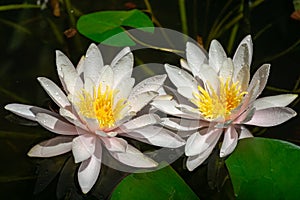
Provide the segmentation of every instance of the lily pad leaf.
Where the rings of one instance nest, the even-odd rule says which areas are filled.
[[[127,33],[125,27],[129,27],[139,29],[143,31],[150,32],[154,32],[154,26],[150,18],[146,14],[139,10],[135,9],[128,11],[102,11],[88,14],[81,16],[77,22],[77,28],[79,32],[83,35],[96,42],[113,46],[132,46],[136,44],[130,37]]]
[[[159,170],[151,172],[145,173],[138,173],[132,174],[123,179],[120,183],[116,188],[112,194],[111,200],[124,200],[131,199],[154,200],[152,199],[161,200],[171,199],[174,200],[200,200],[197,196],[190,188],[173,169],[169,165]]]
[[[238,199],[300,199],[300,147],[284,141],[272,139],[260,138],[248,138],[240,141],[236,149],[229,157],[226,161],[226,163],[232,182],[235,194]]]

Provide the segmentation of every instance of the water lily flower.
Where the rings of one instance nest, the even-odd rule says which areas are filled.
[[[172,132],[159,126],[160,119],[158,115],[151,113],[140,115],[136,114],[154,98],[158,95],[158,91],[166,78],[166,75],[157,75],[146,79],[134,86],[136,80],[132,77],[133,65],[133,55],[128,47],[120,51],[113,60],[110,65],[104,65],[101,53],[99,49],[95,44],[91,44],[87,51],[86,56],[81,59],[76,68],[73,65],[69,59],[60,51],[56,51],[56,61],[58,74],[63,87],[64,91],[48,78],[43,77],[39,77],[38,80],[42,86],[55,103],[59,106],[59,113],[35,106],[19,104],[9,104],[5,106],[6,109],[18,115],[37,122],[42,126],[52,132],[60,135],[36,145],[29,151],[28,155],[34,157],[51,157],[72,151],[74,157],[75,163],[81,163],[78,172],[78,181],[83,193],[88,193],[96,181],[100,172],[103,148],[106,148],[113,158],[129,166],[140,168],[152,168],[158,165],[155,161],[145,155],[126,141],[123,136],[133,138],[140,141],[161,147],[176,148],[184,145],[185,141]]]
[[[224,157],[233,152],[239,139],[253,136],[244,125],[253,125],[265,127],[275,126],[284,122],[295,116],[297,112],[285,106],[291,103],[298,95],[288,94],[257,98],[261,93],[265,86],[269,75],[270,65],[266,64],[262,65],[256,72],[250,82],[250,68],[253,50],[251,36],[247,36],[240,43],[232,59],[228,58],[223,48],[219,42],[215,40],[212,41],[208,53],[191,42],[187,42],[186,49],[186,60],[181,60],[182,69],[168,64],[165,65],[165,69],[171,82],[176,86],[177,90],[175,94],[176,99],[158,99],[151,103],[156,108],[168,114],[182,118],[165,118],[162,123],[172,129],[180,131],[186,131],[188,137],[185,149],[185,153],[188,157],[186,165],[189,170],[192,171],[206,160],[213,150],[220,138],[224,133],[222,145],[220,151],[220,157]]]

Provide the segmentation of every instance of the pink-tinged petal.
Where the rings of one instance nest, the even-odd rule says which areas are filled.
[[[53,82],[51,80],[44,77],[39,77],[38,80],[47,93],[56,104],[60,107],[65,108],[71,105],[68,99],[61,89]]]
[[[187,42],[186,47],[186,53],[187,61],[188,65],[191,70],[193,75],[196,77],[201,69],[202,68],[200,68],[203,63],[207,63],[207,55],[206,51],[199,47],[193,43],[189,42]]]
[[[162,121],[161,124],[162,125],[168,128],[173,130],[184,131],[191,131],[196,130],[204,126],[206,126],[209,124],[206,122],[202,122],[197,119],[198,120],[194,120],[186,119],[188,120],[181,118],[161,118]]]
[[[284,107],[288,105],[298,97],[298,95],[294,94],[281,94],[283,95],[278,95],[265,97],[257,99],[254,103],[254,108],[255,106],[256,110],[260,110],[273,107]]]
[[[235,66],[238,71],[244,66],[251,66],[252,57],[253,51],[253,47],[252,40],[250,35],[248,35],[242,40],[237,49],[233,57],[234,66]]]
[[[28,152],[28,156],[33,157],[51,157],[63,154],[70,151],[72,147],[72,143],[73,137],[67,136],[58,136],[56,137],[51,139],[40,143],[36,145]]]
[[[232,79],[234,67],[233,62],[230,58],[226,58],[228,59],[225,59],[221,67],[219,72],[219,76],[223,78],[223,80],[227,80],[227,79],[231,80]]]
[[[220,157],[224,157],[232,153],[237,145],[238,138],[238,134],[234,127],[233,126],[229,126],[226,130],[224,134],[224,138],[223,141],[220,151]]]
[[[119,128],[125,130],[123,131],[131,130],[144,127],[150,125],[158,124],[161,121],[159,116],[155,114],[147,114],[140,116],[133,119],[121,125]]]
[[[76,127],[73,125],[63,121],[51,115],[43,113],[38,113],[36,116],[36,121],[42,126],[48,130],[55,133],[63,135],[77,135],[79,134]]]
[[[101,139],[103,142],[107,150],[113,152],[125,152],[127,148],[128,144],[127,141],[121,138],[113,137],[104,137],[104,138],[102,137]]]
[[[252,108],[250,108],[246,110],[242,113],[235,119],[233,123],[236,124],[243,124],[251,120],[256,110],[253,106]]]
[[[29,105],[13,103],[14,104],[9,104],[5,106],[5,109],[17,115],[25,118],[31,120],[36,121],[36,117],[37,113],[46,113],[54,116],[58,116],[57,114],[48,110],[42,108]]]
[[[295,116],[296,116],[296,112],[290,108],[286,107],[272,107],[267,109],[257,110],[254,114],[254,115],[251,120],[245,123],[245,124],[252,125],[260,126],[264,127],[268,127],[278,125],[290,119]]]
[[[187,98],[193,98],[193,92],[198,92],[198,88],[197,90],[198,85],[196,80],[195,80],[193,76],[192,76],[184,70],[181,69],[175,66],[169,65],[170,64],[165,64],[165,69],[167,73],[169,78],[174,85],[179,89],[178,91],[179,93]],[[188,88],[186,91],[178,88],[183,88],[187,89]]]
[[[216,40],[212,40],[211,45],[210,43],[209,54],[209,66],[213,68],[216,72],[219,72],[220,68],[222,67],[223,63],[227,57],[226,53],[223,48],[221,44]]]
[[[270,69],[270,65],[268,64],[264,64],[255,72],[254,76],[253,76],[248,88],[248,92],[257,84],[259,85],[258,90],[254,93],[252,94],[255,99],[259,96],[265,87],[268,79]]]
[[[102,152],[102,148],[100,144],[101,143],[97,144],[95,150],[94,155],[93,155],[88,159],[82,162],[79,168],[78,173],[78,181],[81,189],[84,194],[88,193],[91,189],[97,180],[100,173],[101,166]]]
[[[196,132],[190,136],[187,140],[185,148],[185,154],[188,156],[194,156],[200,154],[202,154],[208,150],[211,146],[216,144],[216,143],[219,139],[223,130],[224,129],[213,129],[211,130],[205,129],[199,132]]]
[[[186,165],[189,171],[193,171],[193,170],[204,162],[209,156],[213,150],[216,145],[218,141],[218,139],[212,140],[210,146],[206,149],[200,154],[188,157]],[[218,134],[220,138],[220,136],[222,134]]]
[[[142,109],[145,106],[154,98],[159,94],[156,92],[148,91],[150,92],[144,92],[134,96],[132,96],[128,99],[128,103],[129,103],[131,107],[129,112],[136,113]]]
[[[64,77],[63,73],[61,69],[66,66],[69,66],[70,68],[74,68],[73,64],[72,63],[67,56],[64,55],[61,51],[57,50],[56,53],[56,59],[57,71],[61,82],[64,88],[66,89],[66,86],[64,82]]]
[[[130,145],[128,145],[126,151],[124,152],[110,152],[113,157],[122,163],[123,163],[129,166],[140,168],[150,168],[158,166],[158,163],[146,156],[137,149]]]
[[[240,132],[239,139],[249,138],[253,137],[252,133],[245,127],[243,126],[240,127]]]
[[[84,134],[74,138],[74,139],[72,143],[72,152],[74,157],[75,163],[78,163],[88,159],[92,156],[95,150],[95,143],[97,138],[94,136],[86,134]]]
[[[102,56],[100,50],[96,45],[92,43],[89,47],[86,53],[83,69],[85,71],[83,72],[84,78],[84,83],[88,77],[90,80],[91,78],[92,82],[97,83],[98,79],[99,79],[100,73],[104,65],[103,62]]]
[[[156,126],[148,126],[143,128],[142,128],[134,130],[135,131],[125,133],[124,136],[127,136],[143,142],[157,146],[171,148],[177,148],[184,145],[185,141],[180,137],[176,134],[162,127]]]
[[[150,91],[157,91],[160,89],[164,82],[167,77],[167,75],[157,75],[145,79],[137,84],[132,90],[131,94],[129,97],[129,99],[139,94]]]

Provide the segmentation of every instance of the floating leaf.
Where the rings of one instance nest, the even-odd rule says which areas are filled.
[[[138,173],[132,174],[126,177],[116,188],[112,194],[111,200],[134,199],[153,200],[151,199],[162,200],[170,199],[175,200],[197,200],[199,199],[195,194],[189,187],[173,169],[169,165],[160,170],[146,173]]]
[[[300,186],[300,147],[287,142],[273,139],[259,138],[250,138],[241,140],[233,154],[225,161],[231,178],[237,199],[300,199],[300,194],[299,190]]]
[[[153,24],[150,18],[145,14],[142,11],[134,9],[129,11],[104,11],[87,14],[80,17],[77,23],[77,28],[79,32],[83,35],[96,42],[114,46],[132,46],[136,44],[129,36],[126,32],[126,29],[123,27],[130,27],[142,30],[148,32],[154,32]]]

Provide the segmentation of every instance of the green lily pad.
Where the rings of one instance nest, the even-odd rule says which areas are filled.
[[[200,200],[196,195],[190,188],[173,169],[169,165],[160,170],[146,173],[138,173],[132,174],[123,179],[119,185],[116,188],[112,194],[111,200],[125,200],[129,199],[152,200],[164,200],[168,199],[173,200]]]
[[[83,35],[96,42],[97,42],[113,46],[132,46],[136,44],[129,36],[126,32],[126,29],[123,27],[129,27],[139,29],[143,31],[150,32],[154,32],[154,26],[150,18],[146,14],[139,10],[134,9],[129,11],[104,11],[87,14],[80,17],[77,23],[77,28],[79,32]]]
[[[300,199],[300,147],[287,142],[273,139],[259,138],[248,138],[240,141],[236,149],[229,157],[226,161],[226,163],[232,182],[235,194],[238,199]]]

